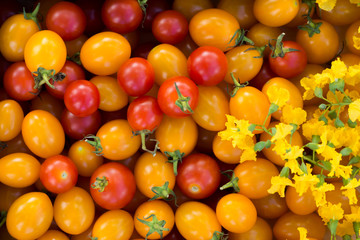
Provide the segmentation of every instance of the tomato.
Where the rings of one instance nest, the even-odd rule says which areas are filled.
[[[122,34],[126,33],[131,32],[137,29],[141,22],[143,17],[142,11],[138,1],[134,0],[106,0],[103,5],[101,14],[102,20],[107,28],[114,32]]]
[[[123,64],[121,66],[117,73],[117,79],[118,83],[129,96],[140,96],[145,94],[150,91],[150,90],[154,84],[155,75],[154,70],[150,62],[145,59],[139,57],[135,57],[128,60]]]
[[[96,86],[99,92],[100,96],[100,98],[99,109],[105,111],[116,111],[121,109],[127,105],[128,103],[128,96],[124,90],[119,86],[116,79],[112,77],[108,76],[96,76],[89,80],[92,83]]]
[[[215,47],[208,46],[204,46],[198,48],[191,53],[187,61],[187,65],[189,76],[196,84],[201,85],[208,86],[212,86],[216,85],[221,82],[224,78],[226,74],[227,70],[227,59],[224,53],[219,49]]]
[[[53,5],[49,10],[46,16],[45,20],[47,29],[51,30],[59,34],[60,37],[65,41],[73,40],[79,37],[84,32],[86,25],[86,17],[84,12],[79,6],[74,3],[63,1]]]
[[[81,48],[88,38],[86,35],[82,34],[77,38],[73,40],[67,41],[65,41],[65,43],[67,51],[67,56],[70,57],[71,57],[80,52]]]
[[[183,193],[191,198],[196,199],[202,199],[208,197],[216,191],[220,183],[220,169],[216,161],[211,157],[205,154],[197,153],[186,156],[179,165],[178,170],[178,174],[176,177],[177,184],[180,189]]]
[[[331,191],[326,192],[326,200],[331,203],[334,204],[342,203],[341,204],[341,206],[344,211],[344,214],[350,214],[351,212],[351,208],[349,204],[349,198],[344,195],[341,193],[345,190],[341,190],[342,182],[334,182],[332,183],[335,187],[335,189]]]
[[[137,232],[143,237],[147,239],[158,239],[164,237],[169,234],[172,229],[174,225],[174,214],[171,208],[167,203],[162,200],[154,200],[145,202],[138,206],[134,214],[134,225]],[[155,231],[151,232],[150,226],[152,222],[155,227]]]
[[[342,53],[340,56],[341,61],[343,61],[347,67],[360,64],[360,56],[357,55],[352,53]]]
[[[212,1],[210,0],[174,0],[172,7],[175,10],[181,13],[185,16],[188,21],[190,21],[193,16],[200,11],[204,10],[205,9],[213,8],[214,7]]]
[[[43,158],[47,158],[61,153],[64,147],[65,143],[65,135],[62,127],[59,121],[53,115],[48,112],[41,110],[33,110],[26,115],[23,121],[22,126],[22,134],[25,143],[30,150],[36,155]]]
[[[216,47],[223,51],[229,51],[235,43],[235,37],[232,41],[231,39],[235,33],[240,27],[238,22],[236,18],[229,13],[221,9],[212,8],[210,9],[206,9],[196,13],[190,21],[189,26],[189,31],[190,35],[197,45],[202,46],[211,46]]]
[[[154,36],[158,41],[162,43],[175,44],[179,43],[184,40],[188,32],[188,22],[184,15],[179,12],[175,10],[168,10],[161,12],[156,15],[152,22],[152,32]]]
[[[253,46],[247,45],[243,45],[238,47],[234,48],[226,53],[226,57],[228,62],[227,72],[225,76],[225,80],[227,83],[234,84],[234,82],[231,76],[231,72],[233,74],[236,80],[240,81],[240,83],[244,83],[251,80],[253,78],[258,74],[261,68],[263,63],[263,59],[260,54],[257,50],[252,50]]]
[[[40,179],[45,188],[51,192],[59,194],[67,191],[74,187],[77,181],[78,177],[78,172],[75,164],[71,160],[71,159],[63,155],[57,155],[46,159],[41,165],[40,172]]]
[[[187,60],[184,54],[176,47],[172,45],[168,44],[160,44],[153,48],[149,53],[147,59],[154,68],[155,78],[155,83],[160,85],[166,80],[172,77],[177,76],[188,76],[187,67]]]
[[[326,227],[319,216],[317,214],[313,213],[306,215],[297,215],[291,212],[288,212],[279,218],[275,223],[273,227],[273,232],[276,239],[281,240],[295,240],[299,239],[299,231],[296,229],[299,227],[303,227],[307,229],[307,237],[312,237],[318,239],[324,239],[325,231],[326,231]]]
[[[12,64],[6,69],[3,80],[3,84],[7,94],[12,98],[19,101],[27,101],[35,98],[38,90],[34,89],[35,84],[34,79],[31,73],[26,66],[25,62],[21,61]]]
[[[212,239],[214,232],[221,232],[221,226],[216,216],[215,211],[205,204],[200,202],[194,201],[189,201],[180,205],[177,209],[175,213],[175,220],[176,226],[183,238],[188,239],[196,239],[201,240]]]
[[[48,70],[54,70],[56,74],[61,70],[65,63],[67,54],[66,51],[66,46],[64,42],[60,36],[56,33],[50,30],[42,30],[32,35],[26,43],[24,50],[24,57],[27,68],[32,72],[38,71],[39,66]]]
[[[213,152],[217,159],[218,159],[223,162],[230,164],[235,164],[239,163],[241,155],[243,151],[243,150],[240,149],[236,147],[233,147],[231,141],[223,140],[221,140],[221,137],[216,134],[214,138],[213,137],[212,148]]]
[[[294,19],[297,14],[299,10],[299,6],[300,4],[298,0],[275,0],[271,1],[261,0],[255,0],[253,9],[255,17],[259,22],[265,25],[272,27],[279,27],[284,25],[288,23]]]
[[[300,215],[306,215],[311,213],[318,209],[317,208],[315,200],[311,190],[309,189],[301,196],[297,193],[295,188],[291,186],[286,189],[285,199],[288,207],[293,213]]]
[[[281,77],[288,78],[295,77],[303,72],[307,64],[307,55],[304,49],[297,43],[293,41],[282,41],[282,48],[274,48],[270,53],[269,58],[269,62],[271,70],[276,74]],[[280,49],[280,53],[276,51]]]
[[[127,167],[122,164],[115,162],[111,162],[102,165],[95,170],[91,177],[90,182],[91,186],[90,191],[91,195],[95,202],[103,208],[110,210],[113,210],[121,208],[127,205],[132,199],[134,195],[136,190],[136,186],[135,179],[133,174]]]
[[[39,238],[37,239],[40,240],[69,240],[69,237],[68,239],[67,235],[60,231],[56,230],[48,230],[46,233]]]
[[[249,83],[249,85],[261,90],[264,84],[270,79],[277,76],[276,74],[272,72],[271,67],[270,69],[269,61],[266,59],[263,63],[262,67],[259,72]]]
[[[240,88],[235,95],[235,96],[230,99],[230,105],[229,103],[230,110],[230,114],[239,119],[243,119],[249,121],[250,124],[257,124],[262,125],[263,123],[266,128],[270,122],[270,117],[267,117],[268,111],[269,111],[270,103],[266,95],[257,89],[250,86],[245,86],[247,87]],[[258,126],[253,133],[261,133],[262,129]]]
[[[278,218],[284,214],[288,211],[288,208],[286,203],[285,198],[280,197],[279,194],[275,193],[276,194],[271,194],[266,197],[259,199],[252,199],[252,201],[257,210],[258,216],[269,219],[274,219]]]
[[[95,84],[89,81],[85,80],[78,80],[71,82],[68,86],[65,91],[64,98],[65,105],[68,110],[73,114],[78,117],[84,117],[88,116],[92,114],[99,108],[100,102],[100,94],[98,89]]]
[[[0,32],[0,51],[6,60],[12,62],[16,62],[24,60],[24,51],[26,43],[30,37],[39,31],[39,28],[34,20],[30,19],[25,19],[23,13],[19,13],[12,16],[6,19],[4,23],[1,25]]]
[[[31,155],[24,153],[15,153],[5,156],[0,159],[0,181],[5,184],[11,187],[22,188],[27,187],[33,184],[38,180],[40,172],[40,163],[36,158]]]
[[[248,231],[243,233],[234,233],[230,232],[229,235],[229,240],[251,240],[255,239],[260,240],[271,240],[273,239],[272,235],[272,229],[269,224],[263,219],[259,217],[257,217],[255,225]]]
[[[192,52],[198,48],[198,47],[194,41],[192,39],[189,34],[188,34],[184,40],[176,45],[176,47],[180,49],[183,54],[188,58]]]
[[[8,99],[10,100],[6,100],[0,101],[0,141],[7,141],[11,140],[17,136],[20,133],[23,119],[24,119],[24,114],[20,104],[13,100]]]
[[[360,20],[354,22],[350,25],[349,25],[346,31],[345,36],[346,45],[347,47],[350,51],[351,52],[355,54],[360,55],[360,50],[355,48],[354,46],[354,42],[353,38],[355,37],[359,38],[360,37],[360,33],[358,33],[358,29],[360,26]]]
[[[142,25],[146,30],[151,30],[153,19],[154,21],[154,18],[157,14],[166,10],[169,10],[171,7],[170,3],[166,0],[148,0],[147,2],[146,13],[144,17]],[[176,10],[175,7],[174,10]]]
[[[57,119],[61,119],[61,115],[63,111],[65,108],[64,102],[61,100],[51,95],[50,95],[48,91],[41,91],[39,95],[38,95],[33,99],[31,100],[30,105],[30,111],[35,110],[43,110],[48,112],[55,116]]]
[[[190,79],[182,76],[169,78],[163,83],[161,85],[158,92],[157,100],[161,110],[167,115],[171,117],[178,118],[185,117],[192,113],[196,109],[198,102],[198,97],[199,93],[197,85]]]
[[[110,75],[116,73],[121,65],[130,57],[131,52],[131,48],[129,42],[121,35],[117,33],[107,31],[98,33],[89,38],[83,45],[80,52],[80,59],[85,69],[92,73],[96,75]]]
[[[316,19],[312,21],[315,23],[322,23],[319,29],[320,33],[315,33],[311,38],[307,31],[299,29],[296,35],[296,42],[300,44],[305,50],[308,59],[308,63],[323,64],[333,59],[336,55],[338,51],[339,47],[339,36],[336,31],[334,27],[329,23],[323,20]]]
[[[28,186],[30,187],[21,188],[17,188],[11,187],[2,183],[0,183],[0,193],[1,191],[3,197],[0,202],[0,211],[8,211],[10,207],[17,198],[27,193],[35,191],[35,189],[34,185]]]
[[[351,24],[356,21],[359,20],[360,16],[360,10],[355,4],[348,0],[338,0],[335,5],[333,9],[329,11],[321,11],[320,18],[328,22],[333,25],[340,26],[348,25]]]
[[[74,187],[66,192],[58,194],[55,200],[54,205],[54,219],[57,225],[60,229],[66,233],[74,235],[79,234],[87,230],[93,221],[95,213],[95,206],[90,194],[83,189],[78,187]]]
[[[102,152],[104,157],[111,160],[122,160],[127,158],[133,155],[139,149],[141,142],[140,136],[133,136],[132,130],[127,120],[119,119],[117,120],[113,120],[108,122],[101,126],[96,135],[96,136],[100,138],[101,143],[103,150]]]
[[[0,153],[0,158],[8,155],[12,153],[17,153],[21,152],[22,153],[26,153],[31,154],[31,152],[26,145],[24,141],[21,133],[19,133],[16,137],[9,141],[2,143],[7,146],[1,150]]]
[[[6,225],[7,229],[11,236],[17,239],[36,239],[43,235],[49,228],[51,223],[53,219],[53,207],[51,201],[48,196],[44,193],[38,192],[31,192],[23,195],[16,199],[9,209],[6,220]]]
[[[133,219],[131,215],[127,212],[123,210],[112,210],[104,213],[96,220],[92,232],[92,237],[101,240],[109,239],[116,240],[125,240],[130,238],[133,232],[134,226]]]
[[[84,141],[79,140],[79,141],[74,142],[70,147],[68,153],[68,157],[73,161],[76,166],[77,169],[80,176],[89,177],[93,174],[93,173],[103,162],[103,157],[99,156],[94,153],[95,149],[89,144]]]
[[[305,25],[307,22],[307,17],[308,13],[311,18],[312,18],[314,14],[315,10],[315,6],[314,8],[313,6],[309,14],[309,7],[308,3],[301,1],[298,3],[300,4],[298,13],[297,14],[293,20],[287,24],[286,25],[287,27],[291,27],[294,28],[301,25]],[[319,14],[322,15],[322,14],[323,13]]]
[[[102,31],[105,27],[103,21],[102,23],[101,15],[101,11],[102,5],[104,1],[102,0],[94,0],[90,1],[86,0],[76,0],[75,3],[82,9],[85,14],[86,18],[86,23],[85,34],[89,36],[91,36],[97,33]]]

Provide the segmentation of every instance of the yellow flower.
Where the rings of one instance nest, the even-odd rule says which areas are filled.
[[[284,138],[282,138],[275,141],[275,142],[272,150],[278,154],[283,160],[285,160],[285,156],[286,152],[291,146],[288,141]]]
[[[256,160],[257,156],[256,155],[256,151],[255,153],[254,148],[244,148],[240,158],[240,163],[241,163],[248,160]]]
[[[269,190],[268,188],[268,193],[273,194],[278,192],[281,197],[285,197],[285,190],[286,186],[291,186],[293,185],[291,180],[289,178],[285,177],[277,176],[275,176],[271,178],[271,186]]]
[[[270,86],[267,91],[267,95],[269,99],[270,102],[276,104],[279,108],[280,109],[284,106],[289,99],[290,98],[290,94],[288,90],[283,88],[279,88],[276,86]]]
[[[360,83],[360,65],[353,65],[348,68],[348,71],[345,77],[344,76],[344,80],[346,84],[354,86]]]
[[[345,179],[346,179],[350,178],[352,171],[352,166],[345,166],[340,164],[340,162],[336,165],[332,162],[335,160],[329,162],[333,163],[332,164],[332,168],[329,174],[329,176],[332,176],[341,177]]]
[[[357,37],[355,34],[353,37],[354,47],[359,50],[360,50],[360,37]],[[358,33],[360,33],[360,26],[358,29]]]
[[[314,118],[306,122],[302,125],[302,132],[305,137],[309,140],[311,141],[313,135],[319,135],[319,137],[322,133],[327,132],[326,129],[325,123]]]
[[[344,211],[341,206],[341,203],[335,204],[333,204],[329,202],[326,203],[328,204],[319,207],[318,212],[320,216],[323,220],[326,224],[327,223],[331,220],[340,220],[342,219],[344,215]]]
[[[313,175],[309,172],[308,173],[308,174],[299,175],[295,175],[293,178],[294,182],[294,186],[296,189],[296,191],[301,197],[303,193],[305,193],[310,188],[312,188],[319,183],[320,180],[319,179],[317,176]]]
[[[340,221],[337,226],[336,233],[339,236],[349,235],[351,236],[355,234],[353,226],[353,222],[352,221],[344,220],[340,223]],[[345,217],[346,219],[346,214]]]
[[[330,11],[334,8],[336,4],[336,0],[316,0],[316,2],[322,10],[329,11]]]
[[[331,65],[331,69],[335,78],[343,78],[347,72],[347,67],[345,63],[338,58],[336,60],[332,61]]]
[[[356,194],[357,193],[356,188],[360,186],[360,182],[358,179],[354,178],[346,185],[341,187],[341,190],[345,190],[346,191],[342,191],[342,194],[347,197],[348,197],[350,205],[357,204],[358,200]]]
[[[352,222],[360,222],[360,206],[351,206],[351,214],[347,214],[344,216],[347,221]]]
[[[274,127],[276,128],[276,132],[274,136],[272,136],[271,141],[272,142],[274,142],[280,139],[282,139],[286,137],[287,135],[291,134],[291,130],[294,128],[290,125],[288,125],[283,123],[279,123]]]
[[[287,105],[284,106],[282,110],[281,122],[283,122],[287,124],[293,123],[299,126],[305,122],[306,120],[306,115],[307,115],[306,111],[301,108],[295,108],[292,106],[287,104]]]
[[[284,167],[288,167],[290,169],[292,173],[298,174],[302,174],[303,173],[299,166],[299,164],[297,160],[295,159],[297,158],[291,158],[289,159],[285,162],[285,163]]]
[[[351,121],[355,122],[356,120],[360,120],[360,99],[355,100],[354,102],[350,103],[348,110],[349,117]]]
[[[327,203],[326,198],[326,192],[334,190],[335,188],[333,184],[324,182],[321,186],[318,187],[314,185],[311,189],[312,191],[312,193],[316,202],[316,206],[318,207],[326,204]]]
[[[298,240],[309,240],[309,238],[307,238],[307,229],[303,227],[298,227],[297,230],[298,230],[300,235],[300,239]]]

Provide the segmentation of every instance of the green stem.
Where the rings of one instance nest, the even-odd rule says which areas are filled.
[[[177,176],[177,171],[178,163],[182,161],[182,159],[185,154],[186,153],[181,153],[180,150],[175,150],[174,152],[170,152],[166,151],[164,153],[167,158],[168,158],[168,162],[172,163],[173,164],[173,168],[175,176]]]
[[[155,195],[150,199],[148,200],[151,201],[160,198],[161,198],[167,201],[170,201],[174,199],[175,204],[177,207],[177,200],[176,195],[173,190],[168,187],[169,186],[169,182],[167,181],[161,186],[156,186],[151,188],[151,191],[155,193]]]
[[[156,143],[154,149],[154,150],[150,151],[152,150],[147,149],[146,144],[146,137],[154,132],[154,130],[152,131],[145,129],[143,130],[141,130],[133,132],[134,137],[135,136],[140,135],[141,139],[142,146],[142,150],[143,150],[150,153],[154,156],[156,155],[157,151],[158,150],[160,149],[158,145],[159,145],[159,141],[156,139],[150,139],[150,141],[155,141]]]
[[[7,216],[7,212],[5,211],[1,211],[0,214],[0,228],[5,224]]]
[[[190,106],[189,101],[190,101],[190,97],[184,97],[180,91],[175,81],[175,83],[174,83],[176,91],[178,95],[178,99],[175,101],[175,105],[179,107],[183,113],[192,114],[193,112],[193,111]]]
[[[163,238],[163,232],[165,231],[169,231],[169,229],[164,227],[166,223],[166,221],[164,220],[158,220],[156,216],[157,215],[152,214],[151,215],[143,219],[139,219],[137,216],[137,220],[142,223],[149,227],[149,230],[145,238],[147,240],[150,235],[155,232],[159,234],[161,239]],[[146,220],[150,218],[152,218],[152,220],[146,221]]]
[[[35,22],[39,29],[40,32],[41,30],[41,28],[39,22],[37,18],[37,15],[39,11],[40,7],[40,3],[38,3],[36,7],[32,13],[26,13],[25,8],[24,6],[23,10],[24,18],[27,20],[33,20]]]
[[[101,156],[103,155],[102,150],[103,152],[103,147],[102,147],[100,138],[94,135],[88,135],[81,139],[95,148],[95,151],[93,151],[97,156]]]
[[[96,189],[98,189],[99,192],[103,192],[108,184],[108,181],[106,177],[104,176],[101,178],[97,177],[94,183],[91,184],[91,188]]]

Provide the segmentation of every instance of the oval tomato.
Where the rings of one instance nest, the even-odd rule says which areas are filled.
[[[69,239],[66,234],[60,231],[56,230],[48,230],[46,233],[36,240],[69,240]]]
[[[229,235],[229,240],[255,240],[253,239],[260,240],[271,240],[273,239],[272,234],[273,236],[272,229],[267,221],[259,217],[257,217],[255,225],[248,231],[243,233],[234,233],[230,232]]]
[[[300,215],[306,215],[311,213],[317,210],[315,199],[311,190],[309,189],[304,193],[300,196],[299,195],[294,187],[291,186],[286,189],[285,199],[288,207],[293,213]]]
[[[276,193],[275,194],[271,194],[263,198],[259,199],[251,199],[254,204],[257,210],[258,215],[261,217],[269,219],[274,219],[278,218],[284,214],[288,211],[288,208],[285,199],[286,198],[280,197],[280,195]]]
[[[16,137],[20,132],[21,130],[22,122],[24,118],[24,114],[22,108],[16,101],[8,99],[10,100],[6,100],[0,101],[0,141],[9,141]]]

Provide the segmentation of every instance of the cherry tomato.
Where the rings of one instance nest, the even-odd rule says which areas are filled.
[[[80,59],[85,69],[92,73],[96,75],[110,75],[116,73],[121,65],[130,57],[131,53],[131,48],[129,42],[121,35],[117,33],[113,32],[101,32],[94,35],[87,40],[82,47],[80,53]]]
[[[22,122],[24,118],[24,114],[20,104],[13,100],[8,99],[10,100],[6,100],[0,101],[0,141],[9,141],[16,137],[20,132],[22,126]]]
[[[355,4],[348,0],[338,0],[335,5],[333,9],[329,11],[321,11],[320,15],[322,19],[328,22],[333,25],[340,26],[348,25],[351,24],[356,21],[359,20],[360,16],[360,10]]]
[[[133,174],[127,167],[122,164],[115,162],[111,162],[102,165],[94,171],[91,177],[90,182],[91,186],[90,191],[92,197],[97,204],[104,208],[109,210],[113,210],[121,208],[127,205],[132,199],[134,195],[136,190],[136,186],[135,179]]]
[[[45,19],[47,29],[51,30],[55,32],[65,41],[73,40],[79,37],[84,32],[86,25],[86,17],[84,12],[79,6],[74,3],[63,1],[54,4],[49,10],[46,16],[46,21]]]
[[[314,16],[315,9],[313,6],[309,14],[309,10],[309,6],[306,2],[300,1],[299,11],[298,12],[294,19],[285,26],[289,27],[293,27],[294,28],[301,25],[305,25],[307,22],[307,17],[308,13],[311,18]]]
[[[270,67],[269,62],[268,60],[264,60],[262,67],[258,73],[249,83],[249,85],[261,90],[264,84],[270,79],[277,76],[276,75],[276,74],[272,72],[272,71]]]
[[[132,216],[127,212],[123,210],[112,210],[106,212],[99,217],[95,222],[92,232],[92,237],[100,240],[104,239],[121,240],[130,239],[134,229],[134,224]]]
[[[334,185],[335,189],[331,191],[326,192],[326,200],[331,203],[334,204],[336,204],[341,203],[342,209],[343,209],[345,214],[350,214],[351,212],[351,208],[349,204],[349,198],[344,195],[341,193],[345,190],[341,190],[341,186],[343,186],[341,182],[333,182],[332,184]]]
[[[6,222],[6,226],[11,236],[17,239],[36,239],[43,235],[49,228],[53,219],[53,207],[51,201],[48,196],[44,193],[38,192],[31,192],[23,195],[16,199],[10,208],[7,214]]]
[[[221,226],[217,218],[215,211],[213,210],[207,205],[203,203],[195,201],[189,201],[180,205],[177,209],[175,213],[175,220],[176,226],[183,238],[188,239],[195,239],[202,240],[211,239],[215,231],[221,232]]]
[[[168,116],[178,118],[185,117],[192,113],[196,109],[198,102],[198,97],[199,93],[198,88],[194,82],[191,79],[181,76],[169,78],[160,86],[157,99],[161,110]],[[185,99],[188,98],[188,100]]]
[[[48,230],[46,233],[39,238],[37,239],[40,240],[69,240],[68,236],[62,232],[57,230]]]
[[[206,9],[213,8],[213,4],[211,0],[174,0],[173,3],[172,8],[177,11],[181,13],[185,16],[188,21],[190,21],[193,16],[200,11]]]
[[[128,60],[123,64],[121,66],[117,73],[117,79],[118,83],[129,96],[140,96],[145,94],[150,91],[150,90],[154,84],[155,75],[154,70],[150,62],[145,59],[139,57],[135,57]]]
[[[78,80],[71,82],[68,86],[65,91],[64,98],[65,105],[68,110],[73,114],[78,117],[85,117],[90,115],[94,113],[98,108],[100,104],[100,94],[98,89],[95,84],[89,81],[85,80]]]
[[[169,10],[171,5],[170,4],[167,0],[148,0],[147,2],[146,13],[143,22],[143,27],[148,30],[151,30],[153,19],[154,21],[154,18],[157,14],[166,10]],[[174,10],[176,10],[175,7]]]
[[[357,55],[352,53],[342,53],[340,56],[341,61],[343,61],[347,67],[350,67],[351,66],[360,64],[360,56]]]
[[[74,187],[66,192],[58,194],[55,200],[54,205],[54,219],[57,225],[60,229],[66,233],[74,235],[79,234],[83,232],[88,229],[93,221],[95,213],[95,206],[90,194],[83,189],[78,187]]]
[[[347,48],[351,51],[349,52],[351,52],[355,54],[360,55],[360,50],[355,48],[354,46],[354,42],[353,38],[355,37],[359,38],[360,37],[360,33],[358,33],[358,29],[360,26],[360,20],[354,22],[350,25],[349,26],[346,31],[345,38]]]
[[[64,147],[65,143],[65,136],[64,131],[59,121],[51,114],[43,110],[33,110],[26,115],[23,121],[22,126],[22,134],[25,143],[30,150],[36,155],[43,158],[47,158],[61,153]]]
[[[6,145],[6,147],[1,150],[0,153],[0,158],[1,158],[8,155],[12,153],[19,153],[19,152],[23,153],[32,154],[28,147],[26,145],[24,141],[21,133],[19,133],[16,137],[9,141],[3,143],[7,144]]]
[[[104,1],[102,0],[94,0],[90,1],[86,0],[76,0],[75,3],[82,9],[85,14],[86,18],[86,23],[85,34],[89,36],[91,36],[102,31],[105,27],[103,21],[102,23],[101,15],[101,11],[102,5]]]
[[[317,208],[315,200],[311,190],[310,189],[301,196],[297,193],[295,188],[291,186],[286,189],[285,199],[288,207],[293,213],[300,215],[306,215],[311,213],[318,209]]]
[[[88,38],[86,35],[82,34],[77,38],[73,40],[67,41],[65,41],[65,43],[67,51],[67,56],[70,57],[71,57],[80,52],[81,48]],[[94,2],[93,0],[92,2]]]
[[[255,239],[260,240],[271,240],[273,239],[272,234],[273,236],[272,229],[269,224],[263,219],[259,217],[257,217],[255,225],[248,231],[243,233],[235,233],[229,232],[229,240],[251,240]]]
[[[11,187],[22,188],[27,187],[33,184],[38,180],[40,173],[40,163],[36,158],[31,155],[24,153],[15,153],[5,156],[0,159],[0,181],[5,184]]]
[[[0,193],[1,191],[3,197],[2,198],[0,202],[0,211],[8,211],[10,207],[17,198],[27,193],[35,191],[35,189],[34,185],[28,186],[30,187],[21,188],[17,188],[11,187],[2,183],[0,183]]]
[[[235,43],[235,38],[231,40],[236,31],[240,28],[239,24],[236,18],[229,13],[224,10],[220,9],[210,8],[212,9],[206,9],[196,13],[190,21],[189,26],[189,32],[192,38],[198,46],[211,46],[216,47],[225,52],[226,51],[230,50]]]
[[[43,110],[48,112],[55,116],[56,118],[60,120],[61,119],[61,115],[63,111],[65,108],[64,102],[61,100],[49,94],[48,91],[41,91],[39,95],[38,95],[33,99],[31,100],[30,105],[30,110]]]
[[[276,194],[271,194],[263,198],[259,199],[252,199],[252,201],[257,210],[258,216],[269,219],[274,219],[278,218],[284,214],[288,211],[288,208],[286,203],[285,198],[280,197],[279,194],[275,193]]]
[[[221,137],[216,134],[214,138],[213,137],[212,148],[214,155],[221,161],[230,164],[235,164],[239,163],[243,150],[240,149],[236,147],[233,147],[231,141],[223,140],[222,141]]]

